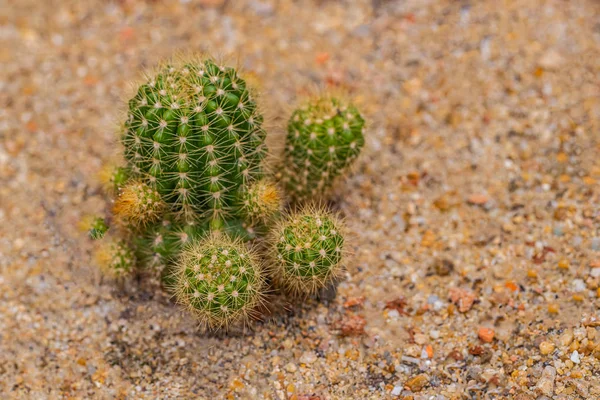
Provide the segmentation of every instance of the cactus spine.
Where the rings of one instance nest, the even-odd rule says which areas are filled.
[[[234,240],[224,235],[217,235],[213,234],[185,249],[182,253],[177,266],[174,279],[175,283],[174,291],[179,302],[192,312],[202,325],[210,329],[226,328],[232,323],[248,321],[252,316],[255,309],[261,302],[265,292],[265,282],[263,269],[255,253],[246,247],[240,239]]]
[[[343,259],[345,248],[345,240],[342,223],[332,214],[322,209],[313,207],[307,207],[297,213],[290,215],[279,224],[273,233],[271,249],[275,266],[273,272],[275,281],[285,290],[294,295],[305,296],[314,294],[335,280],[343,270]]]
[[[283,165],[283,180],[287,193],[293,201],[301,202],[313,198],[322,196],[332,185],[335,178],[345,171],[356,158],[364,144],[363,130],[364,121],[356,107],[349,105],[331,96],[325,96],[316,99],[293,112],[288,124],[288,131],[285,150],[285,161]]]

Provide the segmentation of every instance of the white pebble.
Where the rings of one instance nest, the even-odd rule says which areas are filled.
[[[300,358],[300,363],[307,364],[311,364],[316,361],[317,357],[315,353],[312,351],[305,351]]]
[[[572,282],[573,291],[578,292],[582,292],[586,290],[586,286],[585,282],[581,279],[574,279]]]
[[[578,352],[576,350],[571,354],[570,359],[573,363],[578,364],[580,363],[580,356]]]

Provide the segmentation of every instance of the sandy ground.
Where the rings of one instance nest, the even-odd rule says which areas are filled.
[[[600,3],[592,0],[415,1],[221,1],[36,1],[0,0],[0,397],[4,399],[114,398],[287,399],[600,399],[600,221],[598,180],[600,176]],[[200,334],[190,316],[182,312],[155,286],[135,279],[120,286],[103,278],[90,262],[91,243],[76,228],[83,215],[106,208],[95,175],[113,153],[115,125],[130,83],[142,70],[175,53],[210,51],[233,55],[249,79],[259,85],[276,126],[286,120],[290,105],[314,87],[340,88],[351,93],[369,120],[366,150],[355,171],[336,192],[337,204],[354,233],[354,255],[344,281],[322,300],[299,305],[277,298],[283,310],[251,329],[224,336]]]

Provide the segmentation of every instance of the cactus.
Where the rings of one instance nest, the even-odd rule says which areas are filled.
[[[134,241],[137,257],[146,268],[155,269],[161,271],[166,267],[171,266],[174,262],[180,251],[193,240],[201,238],[204,235],[206,228],[195,224],[181,223],[167,219],[165,219],[150,226],[141,233],[134,237]]]
[[[124,125],[122,140],[125,150],[124,154],[134,178],[156,189],[174,213],[183,215],[186,220],[209,221],[212,229],[221,229],[228,219],[240,217],[239,197],[243,194],[245,185],[261,175],[261,162],[266,154],[265,133],[262,127],[263,119],[244,80],[239,77],[234,69],[218,65],[211,58],[202,62],[196,61],[175,63],[166,66],[145,84],[141,85],[137,93],[129,102],[128,118]]]
[[[179,302],[194,314],[203,326],[212,329],[226,328],[232,324],[248,321],[253,315],[256,308],[262,301],[265,291],[265,282],[263,269],[254,252],[246,247],[240,239],[234,240],[225,235],[218,235],[212,234],[203,240],[196,242],[182,252],[175,272],[174,285],[174,291]]]
[[[346,243],[341,221],[321,208],[309,207],[282,219],[282,197],[272,178],[264,173],[264,160],[267,150],[262,117],[249,89],[234,69],[217,64],[213,59],[192,59],[165,64],[142,84],[127,105],[127,116],[120,133],[125,165],[105,168],[101,176],[105,190],[114,200],[111,216],[89,220],[86,225],[91,238],[102,238],[108,230],[108,220],[114,225],[95,257],[107,275],[119,278],[130,274],[135,266],[160,274],[163,285],[208,329],[227,328],[232,324],[249,322],[261,304],[268,289],[267,280],[298,297],[312,295],[333,282],[342,273]],[[285,155],[287,159],[282,162],[282,182],[293,203],[321,196],[333,185],[334,179],[350,166],[364,144],[363,131],[364,121],[356,108],[332,96],[324,96],[295,111],[289,122]],[[257,248],[264,250],[270,246],[272,266],[266,271],[254,250],[248,248],[244,242],[265,236],[269,231],[273,239]]]
[[[319,208],[310,207],[305,208],[281,221],[272,234],[271,249],[275,266],[273,272],[275,282],[285,290],[294,295],[305,296],[314,294],[335,280],[343,270],[342,264],[343,262],[345,241],[342,223],[333,215]]]
[[[132,271],[135,264],[135,257],[133,251],[125,241],[111,238],[104,242],[96,252],[95,257],[98,264],[102,272],[106,275],[113,278],[121,278],[129,275]]]
[[[261,180],[252,184],[248,189],[242,199],[242,207],[244,215],[251,221],[254,223],[266,223],[277,214],[281,207],[281,196],[275,184],[267,180]]]
[[[323,96],[294,111],[288,123],[288,131],[285,150],[285,161],[283,165],[283,180],[286,190],[292,201],[300,202],[313,198],[319,198],[332,186],[334,179],[346,170],[356,158],[364,144],[363,130],[364,121],[356,107],[330,96]]]
[[[96,216],[85,216],[82,220],[79,226],[82,231],[86,231],[91,239],[94,240],[102,239],[106,233],[110,229],[105,220],[106,219]]]
[[[134,181],[126,184],[122,189],[114,204],[113,212],[117,218],[134,227],[143,227],[158,220],[163,214],[165,208],[165,204],[162,200],[158,192],[145,183]]]
[[[111,164],[108,164],[102,168],[99,174],[99,178],[106,192],[113,196],[117,195],[128,180],[130,175],[128,169],[124,167],[117,167]]]

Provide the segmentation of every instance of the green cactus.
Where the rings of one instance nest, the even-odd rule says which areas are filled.
[[[129,102],[128,118],[124,125],[122,140],[125,150],[124,154],[134,177],[156,189],[165,202],[169,204],[173,212],[183,215],[186,220],[209,221],[212,229],[221,229],[228,219],[234,219],[240,216],[239,198],[245,185],[261,175],[261,162],[266,154],[265,133],[262,127],[263,119],[244,80],[239,77],[234,69],[216,64],[212,59],[201,61],[181,62],[166,66],[146,83],[140,86],[138,92]]]
[[[102,184],[106,192],[113,196],[119,193],[122,188],[128,180],[130,176],[130,173],[127,168],[123,167],[118,167],[111,164],[107,164],[100,172],[99,177]]]
[[[101,244],[100,248],[95,252],[95,258],[102,272],[106,275],[113,278],[122,278],[128,275],[132,272],[135,265],[135,257],[133,251],[125,241],[112,238],[110,238]]]
[[[83,218],[82,228],[88,232],[88,236],[93,240],[102,239],[106,233],[110,229],[106,222],[104,218],[98,217],[90,217]]]
[[[182,223],[166,219],[150,226],[141,233],[133,237],[137,257],[145,268],[155,269],[161,271],[166,267],[170,267],[183,248],[194,240],[201,238],[206,233],[206,227],[194,224]]]
[[[163,215],[165,208],[165,204],[162,200],[158,192],[145,183],[134,181],[129,181],[121,190],[119,195],[116,199],[113,208],[113,212],[119,219],[135,228],[140,227],[144,227],[151,223],[156,221]]]
[[[114,197],[111,217],[90,219],[85,227],[93,239],[103,237],[108,229],[107,220],[112,223],[110,233],[95,257],[106,274],[118,278],[131,274],[137,260],[139,267],[160,274],[164,286],[209,329],[225,329],[232,324],[248,322],[256,313],[268,289],[267,280],[298,296],[312,295],[333,282],[342,273],[346,243],[341,221],[323,209],[308,207],[281,220],[282,199],[276,185],[262,170],[267,150],[262,117],[245,82],[234,69],[219,65],[213,59],[200,60],[194,59],[164,65],[140,87],[130,101],[120,137],[124,150],[125,166],[106,168],[102,175],[105,190]],[[285,160],[282,164],[282,182],[293,203],[320,197],[333,185],[334,179],[350,166],[364,144],[363,131],[364,121],[356,108],[334,97],[324,96],[295,111],[289,122]],[[268,233],[274,237],[260,249],[270,246],[272,265],[266,271],[256,253],[243,243]]]
[[[333,215],[321,209],[308,207],[295,214],[289,216],[279,224],[273,233],[271,248],[274,267],[273,273],[275,282],[285,290],[294,295],[307,296],[315,293],[335,280],[343,270],[343,264],[345,240],[342,223]]]
[[[287,134],[282,178],[287,192],[292,201],[300,202],[310,199],[319,198],[332,186],[334,179],[346,170],[356,158],[364,144],[363,130],[364,120],[355,106],[349,105],[338,99],[330,96],[323,96],[294,111],[289,121]]]
[[[242,199],[242,207],[243,213],[249,220],[255,224],[262,223],[268,223],[271,219],[277,215],[281,207],[281,197],[276,185],[268,180],[261,180],[250,185]]]
[[[265,291],[265,282],[263,269],[256,256],[241,240],[234,240],[225,235],[218,235],[212,234],[203,240],[195,243],[182,252],[175,272],[174,285],[174,291],[179,302],[192,312],[198,319],[202,326],[212,329],[226,328],[232,324],[240,322],[247,322],[253,315],[257,307],[262,301]]]

